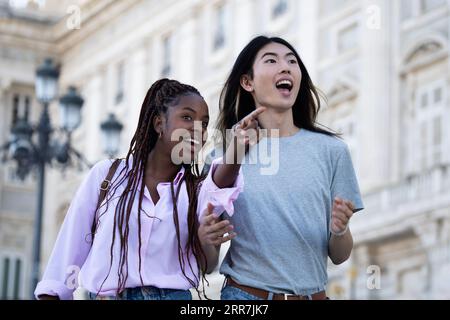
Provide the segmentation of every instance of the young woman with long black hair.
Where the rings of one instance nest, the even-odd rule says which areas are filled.
[[[260,36],[251,41],[238,56],[221,94],[218,128],[225,138],[226,132],[255,110],[264,107],[266,111],[258,115],[256,119],[261,129],[266,129],[266,136],[256,145],[249,148],[241,168],[247,188],[234,203],[235,213],[230,219],[237,236],[231,240],[230,247],[219,271],[226,276],[226,284],[222,290],[222,299],[326,299],[326,293],[328,256],[336,265],[346,261],[350,255],[353,245],[353,238],[348,227],[351,216],[363,208],[357,181],[347,146],[333,133],[318,125],[316,120],[320,107],[320,99],[306,68],[293,46],[283,39]],[[277,144],[279,152],[271,155],[271,161],[277,161],[277,171],[270,174],[261,174],[261,170],[266,164],[260,162],[258,150],[264,143],[269,150],[271,145]],[[225,148],[228,142],[224,141]]]

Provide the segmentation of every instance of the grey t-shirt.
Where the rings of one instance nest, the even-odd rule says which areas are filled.
[[[225,218],[229,218],[238,236],[231,241],[230,248],[220,268],[220,273],[230,276],[240,284],[258,288],[277,293],[297,294],[308,295],[325,289],[327,282],[327,263],[332,204],[334,197],[338,196],[353,202],[356,212],[364,208],[349,151],[345,143],[337,138],[302,129],[295,135],[278,139],[264,139],[247,153],[242,169],[244,180],[244,191],[234,203],[235,212],[231,218],[225,213]],[[279,157],[275,157],[279,162],[278,170],[275,174],[263,175],[261,169],[269,167],[267,162],[261,160],[259,145],[267,146],[267,150],[275,150],[276,142],[279,147]]]

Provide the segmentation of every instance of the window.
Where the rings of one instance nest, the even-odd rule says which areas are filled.
[[[397,294],[400,294],[402,299],[416,299],[420,297],[425,290],[424,283],[426,283],[425,277],[426,269],[420,266],[412,267],[408,269],[399,272],[397,282]]]
[[[428,105],[428,93],[426,92],[421,94],[421,100],[420,105],[422,109],[425,109]]]
[[[167,77],[170,75],[172,67],[171,63],[172,59],[171,60],[172,50],[172,37],[170,34],[163,38],[162,45],[162,58],[163,62],[162,69],[161,73],[163,77]]]
[[[351,1],[349,0],[321,0],[320,5],[320,11],[321,15],[327,15],[335,13],[341,9],[342,9],[348,5]]]
[[[29,120],[30,104],[30,98],[29,96],[25,96],[24,114],[24,118],[27,122]]]
[[[432,124],[431,128],[432,132],[430,132],[430,137],[431,143],[430,150],[431,148],[430,155],[430,165],[436,166],[440,164],[442,160],[442,146],[443,142],[442,131],[442,115],[437,115],[429,122]]]
[[[13,299],[18,300],[20,297],[20,286],[22,270],[22,262],[20,259],[16,259],[15,262],[15,268],[13,292]]]
[[[421,166],[417,169],[425,170],[441,163],[442,159],[442,153],[444,142],[443,122],[444,110],[444,95],[445,81],[439,81],[421,87],[416,94],[416,114],[415,124],[411,128],[413,131],[415,126],[419,134],[416,138],[418,142],[418,149],[414,149],[414,143],[410,144],[412,148],[411,152],[415,153],[416,162]]]
[[[124,63],[122,62],[118,64],[117,69],[117,75],[116,80],[117,78],[116,87],[116,91],[115,102],[116,104],[120,104],[123,100],[124,96]]]
[[[30,114],[31,110],[31,96],[23,92],[21,93],[13,93],[7,102],[7,114],[6,121],[10,121],[6,124],[8,132],[12,130],[19,120],[30,122],[31,120]],[[3,181],[6,185],[22,188],[29,188],[33,182],[33,173],[27,176],[23,182],[17,174],[17,166],[15,162],[9,162],[2,164],[3,177]],[[12,156],[12,145],[8,151],[9,156]],[[11,141],[12,135],[6,140]]]
[[[12,119],[11,123],[13,127],[19,119],[23,119],[27,121],[29,120],[30,106],[30,96],[26,95],[15,94],[13,97],[12,106]]]
[[[30,7],[34,9],[40,9],[45,7],[45,4],[46,0],[32,0],[34,1],[26,0],[9,0],[9,5],[13,7],[22,9],[25,8]]]
[[[412,18],[414,15],[414,2],[410,0],[402,0],[401,5],[401,18],[403,21]]]
[[[357,34],[358,30],[358,25],[359,24],[355,23],[339,31],[337,37],[337,49],[338,53],[343,53],[352,49],[356,48],[357,44],[358,36]]]
[[[277,18],[283,15],[287,12],[288,7],[288,3],[287,0],[277,0],[274,4],[272,10],[272,18],[276,19]]]
[[[18,95],[14,95],[13,102],[13,109],[12,122],[12,126],[14,126],[19,118],[19,97]]]
[[[417,17],[432,11],[446,4],[446,0],[402,0],[401,5],[401,17],[403,21],[413,19],[411,18]]]
[[[438,87],[437,89],[436,87],[433,93],[433,103],[436,104],[440,104],[442,100],[442,87]]]
[[[421,0],[421,11],[422,13],[426,13],[435,9],[445,4],[446,4],[446,0]]]
[[[219,49],[224,47],[226,41],[225,32],[226,18],[225,13],[226,15],[224,3],[223,5],[222,3],[221,5],[217,7],[216,12],[216,29],[215,29],[213,45],[214,50],[219,50]]]
[[[1,272],[0,285],[1,292],[0,293],[0,299],[4,300],[8,299],[12,299],[17,300],[22,298],[23,294],[22,290],[23,282],[22,284],[23,272],[23,263],[22,259],[16,256],[3,256],[1,260],[0,271]]]
[[[10,260],[9,258],[5,258],[3,261],[2,284],[2,299],[7,299],[8,297],[8,288],[9,276],[10,264]]]
[[[420,136],[421,138],[420,149],[423,154],[423,155],[420,160],[422,170],[427,168],[427,164],[428,144],[428,138],[427,140],[428,132],[428,124],[427,122],[423,122],[421,123],[420,124]]]

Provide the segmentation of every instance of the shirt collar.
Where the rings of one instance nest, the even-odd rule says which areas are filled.
[[[184,169],[183,165],[176,175],[173,181],[174,183],[174,185],[178,185],[184,176],[185,174],[185,167]],[[171,183],[169,182],[162,182],[159,184],[164,185],[168,185]],[[139,191],[140,189],[140,183],[139,185]]]
[[[174,184],[178,184],[183,177],[185,173],[185,169],[183,165],[180,170],[176,175],[174,180]]]

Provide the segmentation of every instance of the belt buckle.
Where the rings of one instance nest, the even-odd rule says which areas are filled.
[[[101,183],[100,190],[104,191],[108,191],[109,186],[111,182],[110,180],[106,180],[106,179]]]
[[[288,299],[290,296],[294,296],[294,294],[286,294],[285,292],[284,296],[284,300],[290,300]]]
[[[303,300],[304,297],[304,300],[313,300],[312,297],[312,295],[307,295],[305,296],[300,296],[302,299],[300,300]],[[298,296],[294,294],[283,294],[284,296],[284,300],[289,300],[288,298],[291,296]]]

